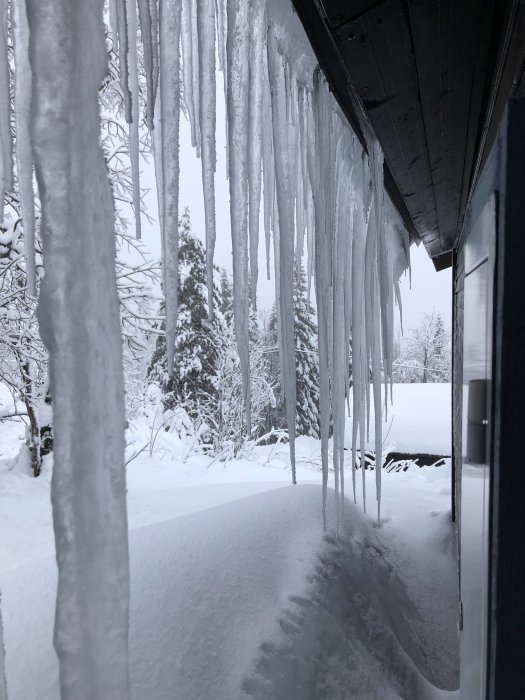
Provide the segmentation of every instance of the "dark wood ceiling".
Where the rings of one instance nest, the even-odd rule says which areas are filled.
[[[525,0],[292,0],[334,93],[363,142],[367,130],[373,130],[382,145],[385,156],[385,184],[413,238],[421,238],[437,267],[447,266],[451,258],[450,251],[458,240],[469,195],[493,141],[508,97],[525,93],[523,73],[525,50]]]

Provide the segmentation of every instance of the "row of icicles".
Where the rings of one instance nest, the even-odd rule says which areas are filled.
[[[140,28],[146,88],[146,124],[153,138],[162,246],[168,367],[172,373],[177,314],[179,185],[179,128],[182,94],[191,129],[191,140],[201,161],[205,216],[209,309],[213,315],[212,293],[215,238],[216,104],[216,60],[223,74],[227,117],[227,174],[229,178],[234,289],[234,325],[242,372],[248,435],[251,431],[249,377],[249,304],[256,306],[260,206],[263,199],[267,270],[269,278],[272,241],[281,374],[289,433],[292,477],[295,484],[295,426],[296,376],[294,346],[293,272],[295,263],[307,255],[308,287],[314,279],[319,331],[320,411],[323,483],[323,512],[325,516],[329,467],[329,435],[333,435],[333,466],[338,513],[344,501],[344,446],[346,401],[352,413],[352,489],[356,499],[356,445],[364,449],[372,404],[375,412],[376,496],[380,515],[382,435],[382,374],[385,380],[385,411],[387,403],[387,384],[392,375],[393,311],[396,296],[399,302],[398,278],[407,263],[405,251],[399,252],[401,238],[386,211],[382,152],[376,140],[370,139],[365,153],[334,100],[309,48],[299,52],[284,24],[272,16],[271,0],[109,0],[109,27],[114,46],[118,48],[121,87],[128,126],[137,238],[141,236],[139,165],[139,74],[137,43]],[[10,18],[5,17],[7,0],[1,0],[4,27],[12,27],[15,61],[15,156],[27,256],[28,291],[35,295],[34,238],[35,217],[29,124],[31,107],[31,72],[28,54],[28,27],[24,0],[10,0]],[[0,187],[3,193],[11,190],[13,180],[7,34],[0,31]],[[362,497],[366,509],[365,472],[362,468]],[[299,24],[290,11],[295,33]]]

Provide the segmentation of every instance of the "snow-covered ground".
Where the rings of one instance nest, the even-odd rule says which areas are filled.
[[[237,698],[296,700],[396,700],[402,698],[417,700],[457,697],[449,691],[457,686],[457,586],[453,534],[450,518],[450,468],[412,468],[404,473],[384,474],[382,527],[348,499],[337,533],[333,493],[329,497],[328,532],[322,530],[319,443],[302,437],[298,442],[298,487],[291,487],[287,445],[259,447],[242,459],[219,464],[201,455],[187,455],[187,447],[172,434],[160,433],[151,456],[147,448],[128,464],[128,495],[131,567],[131,683],[133,700],[233,700]],[[49,493],[51,459],[39,479],[31,478],[24,458],[15,463],[22,435],[19,424],[1,423],[0,428],[0,580],[9,700],[58,700],[58,666],[52,645],[56,569]],[[395,413],[387,440],[390,449],[447,454],[450,413],[448,385],[395,386]],[[128,433],[130,457],[147,442],[151,429],[138,419]],[[375,474],[367,471],[369,502],[373,502]]]
[[[411,453],[424,453],[449,456],[451,452],[451,385],[444,383],[426,384],[396,384],[393,388],[393,405],[388,405],[388,416],[383,428],[384,452],[393,451]],[[370,435],[371,439],[366,448],[374,449],[374,412],[372,408],[371,413]],[[347,432],[347,439],[351,441],[351,423]],[[373,397],[371,399],[373,407]]]

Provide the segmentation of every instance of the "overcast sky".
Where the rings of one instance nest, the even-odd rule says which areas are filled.
[[[422,244],[417,248],[414,244],[411,248],[412,282],[410,286],[408,274],[402,279],[401,286],[403,309],[403,325],[405,330],[417,326],[423,313],[435,310],[442,315],[446,325],[450,328],[451,318],[451,271],[447,270],[437,273]],[[226,177],[225,144],[225,113],[222,89],[222,73],[217,75],[218,82],[216,204],[217,225],[216,264],[232,272],[232,261],[230,227],[229,186]],[[193,231],[204,240],[205,233],[201,165],[191,145],[189,122],[182,116],[181,121],[181,149],[180,210],[187,206],[190,210]],[[264,233],[261,219],[261,236],[259,252],[259,281],[258,290],[259,306],[270,307],[274,299],[274,281],[267,282],[265,270]],[[148,209],[156,220],[157,210],[153,165],[143,163],[142,183],[151,190],[147,200]],[[160,256],[160,238],[157,220],[151,225],[143,223],[145,245],[155,257]]]

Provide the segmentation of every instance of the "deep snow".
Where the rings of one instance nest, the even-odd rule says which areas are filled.
[[[258,448],[243,459],[220,465],[203,456],[186,457],[187,447],[172,434],[161,433],[151,458],[146,450],[128,465],[128,496],[131,560],[131,696],[137,700],[276,698],[284,700],[394,699],[433,700],[450,696],[434,688],[457,688],[457,585],[450,508],[450,467],[411,469],[405,473],[384,474],[382,528],[348,500],[336,540],[333,491],[329,493],[328,533],[322,531],[319,442],[305,438],[298,440],[298,487],[289,486],[290,468],[286,445]],[[5,468],[19,447],[20,429],[0,426],[3,469],[0,473],[0,575],[8,683],[11,700],[56,700],[58,667],[52,644],[56,574],[49,493],[50,459],[40,480],[27,476],[23,459],[9,471]],[[399,422],[393,422],[390,436],[401,450],[403,421],[410,425],[409,410],[399,397],[424,390],[395,386]],[[128,437],[131,455],[147,438],[149,427],[138,419]],[[443,447],[446,435],[433,418],[421,431]],[[436,405],[440,386],[444,405],[448,387],[433,385],[426,405]],[[420,437],[417,452],[429,444]],[[373,488],[374,472],[365,475]]]

